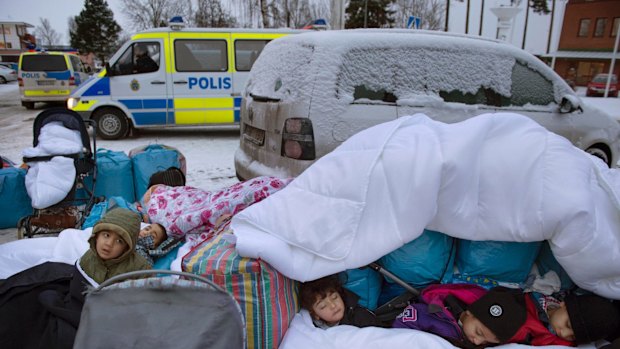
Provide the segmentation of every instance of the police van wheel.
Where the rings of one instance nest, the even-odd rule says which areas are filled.
[[[34,107],[35,103],[33,102],[22,102],[22,106],[26,108],[27,109],[31,110],[35,108]]]
[[[94,118],[97,124],[97,132],[100,137],[107,140],[118,139],[126,136],[129,130],[129,121],[122,111],[112,108],[103,108],[97,112]]]

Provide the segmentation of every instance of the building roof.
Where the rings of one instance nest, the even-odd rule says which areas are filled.
[[[0,24],[20,25],[24,26],[28,28],[34,28],[34,24],[33,26],[32,24],[20,21],[16,21],[10,20],[0,19]]]
[[[547,54],[543,54],[542,57],[546,57],[551,58],[555,57],[558,58],[566,58],[589,59],[606,59],[608,60],[613,58],[613,52],[609,51],[605,52],[606,51],[565,51],[560,51],[551,52]],[[616,53],[616,59],[620,58],[620,54]]]

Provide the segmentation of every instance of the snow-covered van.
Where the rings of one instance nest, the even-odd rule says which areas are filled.
[[[178,23],[171,23],[170,28],[159,28],[137,33],[117,51],[99,74],[74,92],[68,102],[68,108],[78,112],[85,119],[94,119],[97,123],[98,135],[105,139],[117,139],[126,136],[132,128],[143,128],[179,126],[238,125],[242,90],[252,65],[267,43],[273,39],[302,31],[284,29],[185,28]]]
[[[36,102],[62,102],[66,101],[73,90],[83,82],[88,79],[89,75],[86,70],[80,59],[75,53],[67,52],[25,52],[20,55],[18,70],[18,81],[21,100],[21,104],[28,109],[33,109]]]
[[[452,123],[490,112],[515,112],[528,116],[548,129],[567,138],[576,146],[603,159],[609,166],[616,165],[620,151],[618,124],[607,115],[584,104],[566,82],[544,63],[527,52],[501,41],[434,31],[385,29],[381,30],[351,30],[316,32],[277,39],[266,47],[252,69],[241,103],[241,125],[240,146],[235,155],[235,169],[240,180],[263,175],[272,175],[284,178],[298,175],[318,159],[331,151],[352,135],[371,126],[407,115],[423,113],[435,120]]]

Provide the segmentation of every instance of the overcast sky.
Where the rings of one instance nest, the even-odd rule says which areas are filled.
[[[6,19],[26,22],[36,26],[40,24],[39,17],[47,18],[58,33],[62,35],[62,41],[68,45],[69,40],[68,29],[68,18],[79,14],[83,8],[84,0],[0,0],[0,19]],[[538,54],[546,52],[550,19],[550,15],[542,16],[530,12],[525,49],[533,53]],[[497,17],[490,12],[489,8],[509,4],[510,0],[486,0],[483,19],[482,36],[495,38],[497,29]],[[465,1],[452,0],[450,11],[450,32],[465,33],[465,21],[466,5]],[[478,34],[480,27],[480,11],[483,0],[470,0],[469,34]],[[515,19],[513,33],[511,42],[516,46],[521,47],[523,42],[523,31],[525,19],[525,1],[521,3],[522,10]],[[556,14],[553,32],[554,36],[551,42],[551,51],[555,50],[561,25],[561,20],[566,0],[556,1]],[[129,28],[128,21],[122,14],[122,0],[107,0],[108,4],[114,13],[115,20],[124,28]],[[222,0],[223,4],[228,0]],[[31,28],[31,32],[35,29]]]

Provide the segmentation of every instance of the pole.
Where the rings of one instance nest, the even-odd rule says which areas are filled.
[[[363,27],[366,28],[367,28],[367,15],[368,11],[367,8],[368,0],[365,0],[364,7],[364,22]]]
[[[521,49],[525,49],[526,36],[527,32],[528,25],[529,13],[530,4],[529,0],[526,1],[527,6],[526,4],[525,22],[523,36],[522,45]]]
[[[466,12],[466,19],[465,30],[465,34],[468,34],[469,21],[470,7],[470,0],[465,0],[467,1]]]
[[[480,20],[479,31],[478,35],[481,36],[482,36],[483,19],[484,11],[485,0],[482,0],[481,11]]]
[[[618,30],[617,30],[613,53],[611,61],[607,80],[604,97],[608,97],[608,95],[611,79],[612,76],[615,63],[615,59],[617,54],[618,46],[620,35],[620,26],[618,26]]]
[[[444,31],[447,32],[449,31],[449,24],[448,26],[449,20],[450,4],[450,0],[447,0],[446,9],[446,13],[445,26]]]
[[[555,10],[556,0],[553,0],[552,3],[551,15],[549,31],[548,35],[548,39],[546,51],[546,54],[549,54],[552,35],[553,26],[554,22],[554,18]]]

